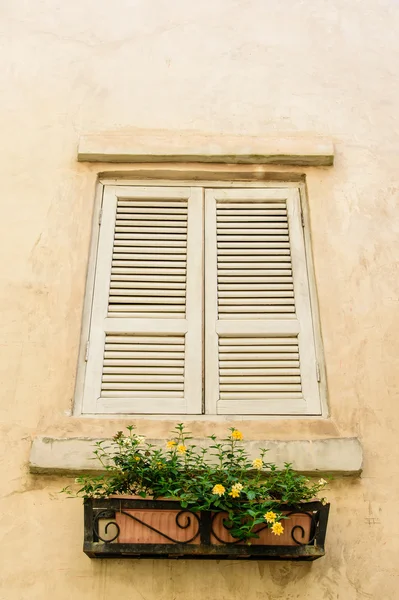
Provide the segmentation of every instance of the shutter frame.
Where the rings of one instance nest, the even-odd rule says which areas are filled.
[[[208,189],[205,193],[205,266],[206,279],[205,296],[205,377],[206,413],[213,414],[321,414],[321,404],[316,369],[316,358],[305,249],[301,219],[300,197],[298,188],[258,189],[235,189],[226,190],[220,189]],[[217,203],[230,203],[233,208],[235,203],[242,202],[241,206],[250,205],[257,207],[262,199],[271,204],[275,201],[285,201],[287,211],[289,236],[295,304],[295,318],[283,318],[232,320],[221,318],[218,312],[218,264]],[[280,398],[273,398],[273,392],[262,392],[262,385],[256,385],[256,378],[251,379],[252,387],[248,385],[248,400],[244,401],[231,398],[221,400],[220,395],[221,372],[224,363],[220,359],[219,337],[228,336],[243,340],[247,336],[254,336],[254,344],[264,335],[264,344],[271,335],[297,336],[300,359],[300,370],[302,389],[302,394],[279,391]],[[239,241],[239,249],[245,248],[245,242]],[[224,377],[224,381],[237,381],[237,379]],[[237,384],[237,388],[245,389],[245,382],[243,378],[243,386]],[[234,289],[234,283],[230,283],[228,289]],[[224,384],[224,389],[228,390],[232,386]],[[234,396],[234,393],[228,392],[224,396]],[[264,402],[258,398],[264,393]],[[264,381],[275,381],[271,378]],[[258,215],[263,211],[257,210]]]
[[[302,387],[304,396],[306,400],[306,414],[321,414],[321,401],[318,377],[316,349],[309,281],[308,264],[302,222],[303,214],[301,208],[301,201],[299,190],[295,188],[288,190],[287,203],[290,237],[291,254],[294,286],[295,304],[300,330],[298,337],[301,366]]]
[[[203,243],[202,210],[202,190],[198,188],[176,187],[116,186],[105,186],[104,190],[102,216],[98,245],[90,328],[90,351],[86,367],[83,395],[82,414],[197,414],[201,412],[202,402],[202,302],[202,247]],[[146,313],[145,318],[124,316],[120,317],[115,313],[109,313],[109,291],[118,198],[140,200],[144,207],[154,201],[166,202],[176,200],[187,203],[186,306],[186,313],[175,318],[162,314],[158,318]],[[142,336],[165,336],[165,344],[170,336],[183,335],[185,341],[184,358],[184,393],[182,397],[173,397],[173,393],[167,391],[168,386],[166,382],[163,397],[151,397],[148,391],[143,393],[143,397],[136,393],[130,398],[125,397],[111,398],[101,396],[101,386],[106,335],[114,334]],[[128,381],[148,379],[144,373],[139,377],[128,377]],[[160,260],[162,260],[162,246],[160,246]],[[154,244],[158,233],[154,233]],[[107,375],[108,379],[116,379]],[[116,385],[123,387],[124,383]],[[144,384],[138,383],[138,388]]]

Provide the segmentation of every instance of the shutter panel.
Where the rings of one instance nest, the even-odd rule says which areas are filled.
[[[205,302],[206,316],[205,327],[206,409],[208,413],[230,414],[320,414],[321,410],[317,377],[317,370],[304,242],[301,221],[300,197],[297,189],[277,189],[207,190],[205,198]]]
[[[169,188],[122,186],[106,186],[104,190],[102,221],[100,231],[90,332],[90,343],[85,382],[83,413],[146,413],[196,414],[201,412],[202,398],[202,281],[203,274],[202,255],[203,236],[202,215],[202,190],[197,188]]]

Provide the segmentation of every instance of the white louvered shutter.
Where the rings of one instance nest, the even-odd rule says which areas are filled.
[[[83,413],[147,413],[193,414],[201,412],[202,396],[202,303],[203,191],[197,188],[171,188],[120,186],[105,186],[97,257],[88,358],[86,370],[83,404]]]
[[[317,414],[321,412],[305,250],[302,227],[299,191],[293,188],[265,189],[206,190],[205,195],[205,354],[206,412],[223,414]]]

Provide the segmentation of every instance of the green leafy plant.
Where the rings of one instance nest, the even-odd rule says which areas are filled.
[[[129,426],[127,435],[120,431],[110,441],[101,441],[96,443],[93,457],[99,461],[105,471],[103,475],[78,477],[75,482],[81,486],[76,492],[67,487],[61,491],[76,497],[99,498],[114,495],[135,495],[143,497],[178,499],[182,507],[195,511],[226,512],[225,524],[234,538],[249,541],[258,536],[255,530],[266,523],[275,535],[281,535],[284,530],[283,522],[286,518],[280,509],[281,504],[287,504],[294,507],[300,503],[316,498],[327,483],[323,478],[314,484],[306,477],[294,471],[288,462],[281,471],[274,464],[265,461],[266,449],[261,450],[260,456],[252,460],[243,445],[243,434],[235,428],[230,428],[229,434],[221,441],[214,435],[208,436],[210,441],[207,447],[199,447],[192,443],[192,437],[182,424],[178,424],[173,430],[171,439],[166,442],[165,448],[158,448],[135,433],[134,426]]]

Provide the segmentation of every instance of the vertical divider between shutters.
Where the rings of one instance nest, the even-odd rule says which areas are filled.
[[[216,218],[216,202],[215,195],[213,190],[205,190],[205,393],[206,403],[205,412],[208,414],[217,414],[217,403],[219,396],[219,368],[218,335],[216,329],[216,325],[218,316],[217,299],[217,241]]]
[[[203,241],[203,189],[192,187],[188,201],[188,228],[187,251],[187,280],[186,313],[187,326],[185,358],[185,389],[186,409],[188,414],[202,414],[202,391],[203,329]]]

